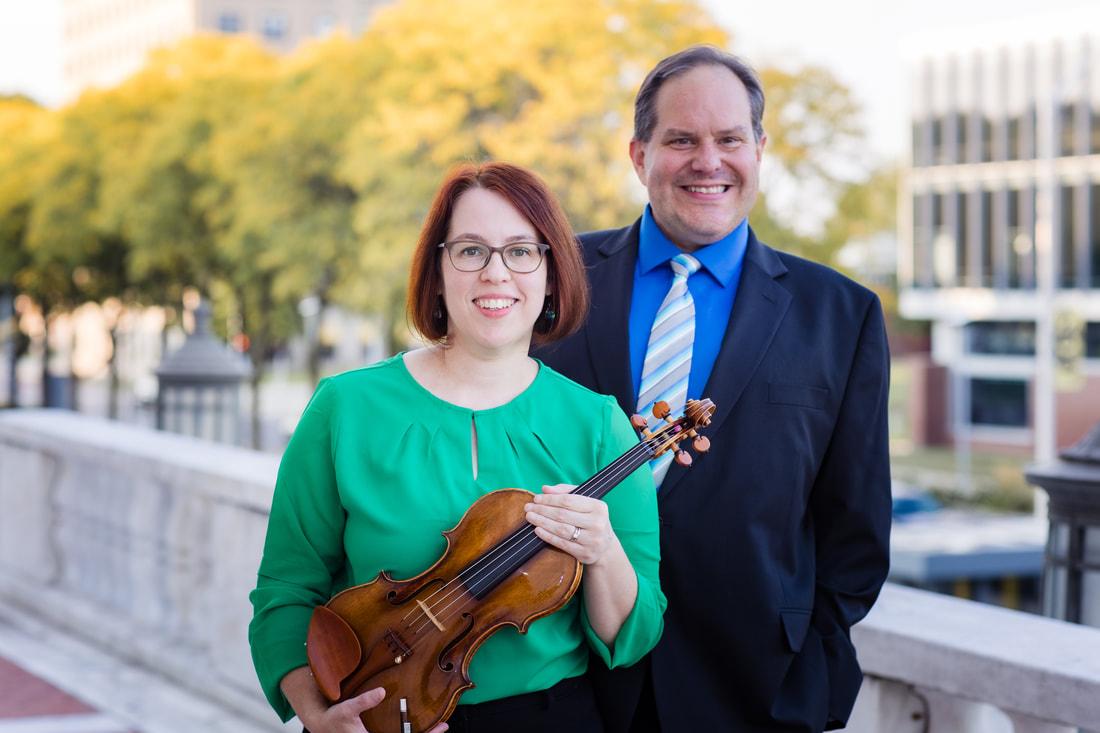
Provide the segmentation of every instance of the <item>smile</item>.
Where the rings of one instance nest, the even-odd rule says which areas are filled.
[[[688,191],[693,193],[708,194],[717,194],[726,192],[729,188],[729,185],[711,185],[705,186],[689,185],[683,187]]]
[[[511,298],[478,298],[473,301],[478,307],[488,310],[502,310],[510,307],[517,302],[517,299]]]

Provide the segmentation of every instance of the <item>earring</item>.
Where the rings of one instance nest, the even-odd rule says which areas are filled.
[[[437,301],[434,309],[432,313],[432,317],[434,322],[441,325],[445,325],[446,321],[444,310],[444,305],[442,296],[441,295],[437,297]]]
[[[546,303],[544,309],[543,314],[547,321],[552,322],[556,319],[557,315],[549,296],[547,296]]]

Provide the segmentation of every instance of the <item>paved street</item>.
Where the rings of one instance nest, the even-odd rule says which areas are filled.
[[[77,698],[53,684],[29,672],[10,659],[0,658],[0,733],[137,733],[137,729]]]
[[[122,659],[84,643],[44,623],[19,608],[0,600],[0,733],[228,733],[271,733],[283,730],[301,731],[300,725],[281,726],[273,714],[267,725],[244,717],[191,692],[148,669],[128,664]]]

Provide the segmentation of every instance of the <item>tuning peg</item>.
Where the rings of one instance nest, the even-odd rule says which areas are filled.
[[[647,419],[643,416],[639,414],[635,414],[630,417],[631,424],[636,430],[641,431],[646,429],[648,425]]]
[[[653,405],[652,412],[654,416],[659,419],[664,419],[669,416],[671,409],[667,402],[663,401],[658,401]]]
[[[708,452],[711,444],[708,438],[700,435],[695,437],[692,444],[693,449],[697,452],[701,454]]]
[[[684,450],[678,450],[675,455],[674,459],[676,463],[684,467],[690,467],[693,461],[691,454]]]

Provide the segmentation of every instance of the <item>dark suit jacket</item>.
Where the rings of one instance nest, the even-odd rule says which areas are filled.
[[[669,600],[663,637],[647,661],[626,670],[595,673],[609,731],[621,730],[633,713],[647,662],[651,667],[657,713],[664,733],[815,731],[844,725],[862,680],[848,629],[868,612],[887,574],[891,508],[887,434],[888,350],[880,304],[873,293],[826,267],[768,248],[750,232],[739,289],[728,323],[697,323],[695,327],[724,329],[723,342],[704,394],[716,403],[716,413],[707,432],[713,447],[688,470],[673,464],[659,492],[663,588]],[[551,367],[598,392],[615,395],[628,415],[635,410],[630,372],[627,325],[639,231],[638,221],[630,228],[581,235],[594,300],[586,326],[570,338],[535,352]]]

